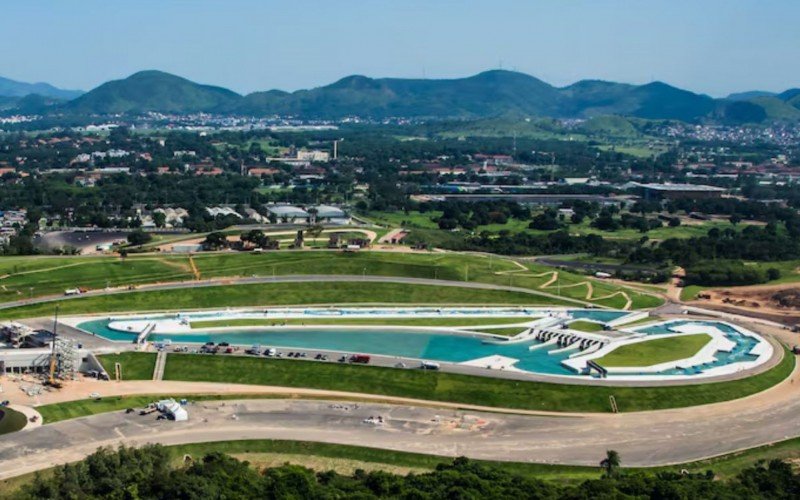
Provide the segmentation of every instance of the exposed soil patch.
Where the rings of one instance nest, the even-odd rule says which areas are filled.
[[[703,307],[763,318],[790,324],[800,323],[800,287],[796,284],[785,284],[783,285],[753,286],[712,289],[698,294],[697,303]]]

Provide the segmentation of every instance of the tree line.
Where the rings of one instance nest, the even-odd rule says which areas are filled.
[[[618,453],[610,451],[600,465],[597,478],[575,483],[547,481],[461,458],[438,466],[430,472],[401,475],[380,471],[357,470],[352,474],[342,474],[332,471],[317,472],[300,466],[288,464],[259,471],[247,463],[221,453],[211,453],[185,466],[173,467],[170,451],[159,445],[149,445],[139,448],[101,449],[80,462],[58,467],[49,476],[38,475],[13,497],[20,499],[204,499],[210,498],[241,499],[349,498],[364,499],[400,498],[405,499],[563,499],[588,500],[640,498],[669,499],[792,499],[800,497],[800,475],[795,474],[788,463],[776,460],[746,468],[733,479],[717,481],[712,471],[697,474],[620,472]]]

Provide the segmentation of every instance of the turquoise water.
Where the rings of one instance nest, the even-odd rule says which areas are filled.
[[[458,334],[433,333],[424,329],[403,331],[380,328],[350,330],[343,329],[262,329],[237,332],[203,332],[175,335],[152,334],[149,339],[155,341],[170,339],[177,342],[205,343],[209,341],[246,345],[258,344],[265,347],[276,347],[315,350],[328,350],[352,353],[363,353],[450,362],[462,362],[493,355],[502,355],[521,360],[514,366],[523,370],[542,373],[564,375],[575,375],[572,371],[559,363],[571,353],[549,355],[545,349],[530,351],[529,347],[537,341],[500,345],[484,343],[485,336]],[[137,334],[111,330],[107,326],[109,320],[96,320],[79,324],[80,328],[112,340],[134,342]]]
[[[520,360],[514,366],[520,370],[553,375],[577,375],[562,364],[575,350],[549,355],[549,350],[557,347],[546,347],[530,351],[530,347],[539,343],[535,340],[519,343],[485,343],[486,336],[455,332],[451,334],[423,329],[403,330],[376,327],[360,329],[343,328],[272,329],[268,328],[233,331],[195,331],[191,333],[170,335],[154,334],[148,338],[154,341],[170,340],[183,343],[227,342],[234,344],[309,350],[322,350],[404,357],[446,362],[463,362],[494,355],[500,355]],[[655,335],[672,333],[675,326],[688,323],[703,323],[720,329],[737,345],[730,353],[716,352],[717,361],[685,369],[664,370],[660,375],[691,375],[713,367],[757,359],[750,352],[757,343],[756,339],[743,335],[733,328],[721,323],[678,320],[662,325],[639,328],[637,332]],[[136,341],[136,334],[108,329],[108,318],[80,323],[79,328],[111,340],[130,343]],[[570,312],[573,317],[605,321],[613,320],[628,313],[616,311],[576,310]],[[195,318],[209,316],[188,315]]]
[[[759,356],[750,353],[758,343],[757,339],[742,334],[737,330],[729,325],[722,323],[710,321],[700,321],[678,320],[662,324],[636,329],[637,332],[652,335],[664,334],[676,332],[676,327],[687,324],[702,324],[714,327],[722,331],[727,339],[735,343],[735,347],[730,352],[718,351],[714,354],[715,361],[701,364],[687,368],[668,370],[662,374],[688,374],[699,373],[708,369],[738,362],[755,361]]]

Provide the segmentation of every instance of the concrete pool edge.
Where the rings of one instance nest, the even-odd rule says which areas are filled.
[[[630,378],[620,377],[610,377],[606,379],[599,379],[576,375],[565,375],[519,370],[513,371],[509,370],[477,368],[468,362],[452,362],[433,359],[407,356],[392,356],[377,354],[373,356],[390,360],[395,364],[401,362],[418,363],[424,360],[441,363],[443,371],[454,373],[529,381],[545,382],[570,385],[574,384],[608,386],[635,386],[650,387],[670,385],[678,385],[687,386],[742,379],[768,371],[779,363],[783,356],[783,347],[768,335],[761,333],[749,326],[746,330],[767,341],[772,345],[773,355],[762,364],[734,372],[728,373],[686,377],[671,376],[655,380],[647,377]],[[337,354],[352,353],[352,350],[343,351],[327,349],[290,347],[280,348],[284,350],[298,350]],[[95,317],[108,319],[110,315],[82,315],[63,318],[71,323],[85,321]],[[593,310],[591,309],[558,308],[551,307],[547,310]],[[512,305],[514,309],[533,311],[540,308],[527,308]],[[117,351],[125,350],[121,344],[110,349]],[[461,309],[481,309],[474,306],[462,306]],[[428,330],[432,327],[412,327],[418,330]],[[675,318],[670,318],[667,322],[677,319],[685,319],[685,315]],[[730,325],[739,330],[745,328],[738,325]],[[391,309],[407,309],[405,305],[399,308],[396,306]],[[476,335],[472,332],[460,332],[472,336]],[[140,317],[143,315],[127,315],[126,316]],[[727,323],[726,321],[710,320],[722,323]],[[638,311],[629,314],[640,314]],[[190,342],[180,342],[185,345]],[[117,314],[110,317],[119,317]],[[207,309],[200,312],[208,312]]]

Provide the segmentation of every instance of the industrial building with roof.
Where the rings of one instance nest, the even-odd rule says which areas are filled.
[[[652,184],[638,184],[637,187],[641,189],[643,198],[647,200],[664,200],[687,199],[697,199],[720,198],[725,191],[724,188],[714,186],[690,184]]]
[[[290,222],[295,221],[307,221],[311,215],[302,208],[290,205],[268,205],[267,208],[268,212],[278,218],[279,221],[285,220]]]

